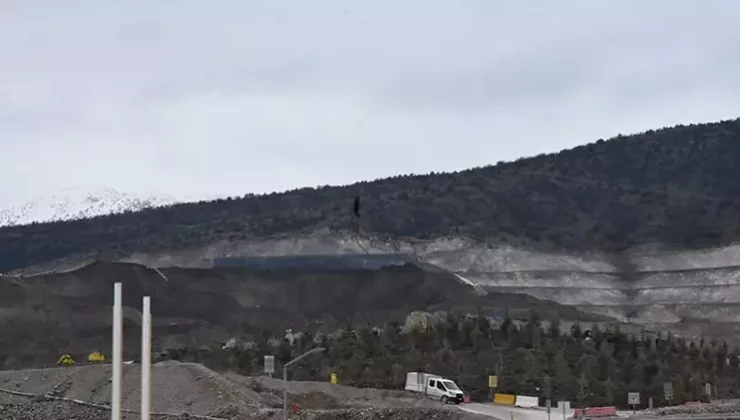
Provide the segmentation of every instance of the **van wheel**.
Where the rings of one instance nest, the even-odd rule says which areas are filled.
[[[448,402],[449,400],[447,396],[442,396],[441,398],[441,402],[444,404],[448,404]]]

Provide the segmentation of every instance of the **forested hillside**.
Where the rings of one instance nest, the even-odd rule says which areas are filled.
[[[499,371],[499,392],[538,396],[544,401],[547,395],[548,379],[552,401],[569,400],[577,407],[614,405],[626,407],[628,392],[641,392],[643,404],[652,396],[657,406],[664,405],[663,383],[673,383],[674,404],[705,399],[704,384],[712,383],[714,395],[720,398],[737,398],[740,373],[738,350],[716,340],[691,342],[671,336],[645,337],[629,336],[618,330],[601,331],[596,327],[576,324],[566,334],[555,322],[545,329],[535,313],[520,329],[510,320],[505,320],[499,325],[493,325],[483,316],[465,318],[451,315],[434,330],[413,330],[408,334],[401,333],[397,324],[389,324],[381,331],[366,328],[358,331],[346,330],[335,340],[322,340],[321,345],[329,350],[328,354],[294,369],[296,380],[325,380],[330,372],[337,372],[341,384],[395,389],[403,388],[407,371],[425,371],[455,379],[460,387],[477,400],[489,400],[488,375]],[[262,355],[272,353],[264,341],[259,341],[256,347],[224,356],[218,352],[206,353],[201,360],[217,369],[231,369],[247,374],[258,374],[262,368]],[[314,345],[310,339],[295,347],[283,344],[275,357],[278,364],[286,362]]]
[[[351,207],[355,195],[362,195],[362,228],[365,232],[391,238],[430,238],[453,235],[473,238],[482,241],[551,249],[556,248],[617,250],[637,244],[656,242],[678,246],[691,247],[735,241],[740,235],[740,179],[737,163],[740,156],[740,119],[716,123],[680,126],[602,141],[557,153],[453,173],[395,177],[340,187],[305,188],[281,193],[179,205],[158,209],[72,222],[42,224],[0,229],[0,271],[76,254],[102,251],[108,255],[119,255],[135,250],[165,250],[205,244],[221,239],[236,240],[324,227],[349,230],[353,227]]]

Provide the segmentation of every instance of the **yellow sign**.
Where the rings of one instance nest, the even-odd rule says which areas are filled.
[[[332,384],[336,384],[338,383],[338,379],[337,374],[332,372],[330,376],[330,383]]]
[[[97,352],[93,352],[89,354],[88,358],[88,362],[91,363],[100,363],[105,361],[105,358],[101,353]]]
[[[497,388],[498,386],[498,380],[497,376],[493,375],[494,376],[489,376],[489,387],[492,388]]]
[[[69,354],[65,354],[60,357],[60,358],[57,363],[58,365],[65,366],[71,366],[75,364],[74,360]]]

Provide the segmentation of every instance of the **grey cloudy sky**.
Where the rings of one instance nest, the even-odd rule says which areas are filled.
[[[164,192],[183,197],[281,190],[306,185],[338,184],[402,173],[455,170],[562,149],[604,138],[668,125],[740,117],[740,0],[593,1],[391,0],[232,1],[104,0],[21,0],[1,3],[0,19],[0,205],[63,188],[94,184],[135,192]]]

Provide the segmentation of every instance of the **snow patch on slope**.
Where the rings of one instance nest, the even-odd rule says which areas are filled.
[[[130,194],[107,188],[69,188],[47,196],[37,197],[25,202],[0,211],[0,226],[26,225],[35,222],[46,222],[81,219],[110,214],[134,211],[171,204],[178,202],[173,197],[165,196],[147,196]]]

